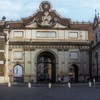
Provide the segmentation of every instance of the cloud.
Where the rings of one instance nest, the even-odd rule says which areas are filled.
[[[22,5],[17,2],[13,2],[9,0],[4,0],[6,1],[1,0],[3,1],[0,1],[0,10],[1,14],[0,12],[0,17],[5,16],[9,18],[10,19],[13,15],[13,18],[15,14],[15,17],[18,17],[18,13],[20,12],[21,8]]]
[[[4,1],[0,1],[0,10],[4,10],[9,11],[7,10],[11,11],[15,10],[16,11],[20,10],[21,6],[22,5],[17,2],[15,2],[15,3],[10,1],[9,3],[9,1],[5,1],[4,3]]]
[[[64,16],[64,17],[78,20],[89,20],[90,16],[93,16],[94,12],[94,11],[96,8],[99,13],[100,9],[99,11],[100,7],[100,0],[49,0],[51,3],[53,7],[52,8],[52,9],[57,11],[59,15]],[[0,18],[2,18],[2,16],[6,16],[7,18],[7,20],[15,20],[19,19],[19,20],[24,17],[27,17],[35,13],[37,9],[38,11],[40,3],[44,0],[0,0]]]
[[[81,5],[79,6],[84,7],[88,8],[87,7],[94,9],[100,9],[100,1],[96,0],[86,0],[88,1],[84,0],[79,0],[79,2]]]

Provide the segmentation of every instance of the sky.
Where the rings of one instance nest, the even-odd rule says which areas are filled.
[[[48,0],[52,5],[52,9],[57,11],[59,15],[63,16],[61,17],[69,18],[73,21],[77,21],[82,22],[82,21],[86,22],[90,21],[92,22],[94,18],[95,14],[95,8],[97,11],[97,13],[100,13],[100,0]],[[0,21],[2,18],[2,16],[6,16],[6,20],[14,20],[12,21],[21,20],[19,19],[23,18],[33,15],[38,9],[39,11],[39,6],[42,1],[46,1],[44,0],[0,0]]]

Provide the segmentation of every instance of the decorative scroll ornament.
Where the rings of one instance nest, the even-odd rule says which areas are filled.
[[[51,24],[50,20],[51,22],[51,17],[48,12],[44,12],[44,15],[42,17],[42,21],[41,25],[44,26],[50,26]]]
[[[43,27],[52,27],[56,24],[54,19],[52,19],[48,11],[45,11],[41,19],[41,21],[36,21],[38,25],[38,26]]]

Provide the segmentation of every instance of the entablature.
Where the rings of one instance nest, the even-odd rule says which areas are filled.
[[[26,50],[40,49],[46,49],[44,48],[49,49],[57,49],[58,51],[61,50],[75,49],[80,49],[80,50],[84,49],[89,50],[90,46],[90,44],[88,43],[78,43],[72,42],[74,43],[68,42],[70,43],[62,42],[50,42],[52,43],[48,42],[43,42],[45,43],[41,42],[27,43],[21,42],[23,43],[19,42],[20,43],[13,42],[11,43],[10,41],[9,46],[10,48],[9,49],[17,48],[15,49],[20,48],[24,49],[22,50],[28,49]]]

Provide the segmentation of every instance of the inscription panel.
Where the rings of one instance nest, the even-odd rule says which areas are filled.
[[[78,38],[78,32],[69,32],[68,37],[71,38]]]
[[[14,50],[13,55],[14,60],[22,60],[23,56],[23,52],[21,51],[15,51]]]
[[[13,36],[15,38],[22,38],[23,36],[23,31],[14,31]]]
[[[70,59],[78,59],[78,51],[71,51],[70,54]]]
[[[45,32],[41,31],[43,32],[38,31],[36,34],[36,37],[39,38],[56,38],[56,32],[51,31],[53,32],[47,32],[43,31]]]

